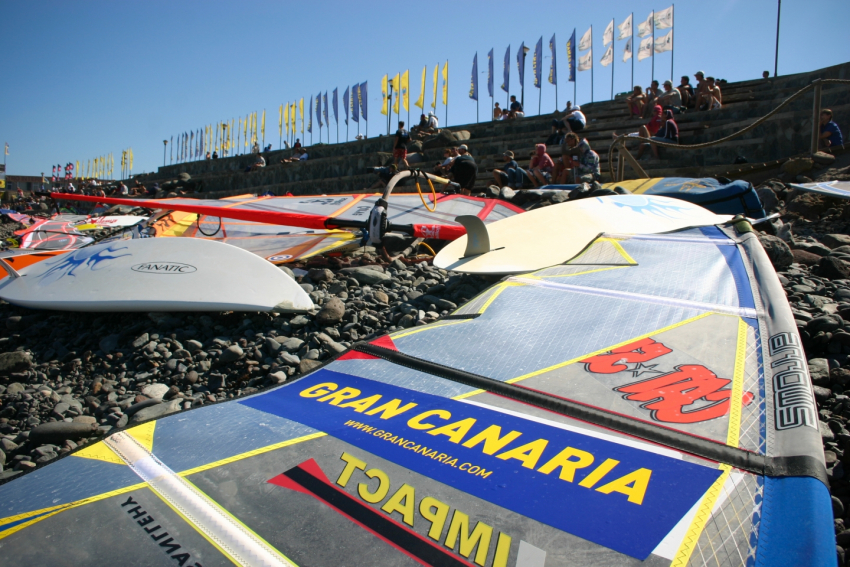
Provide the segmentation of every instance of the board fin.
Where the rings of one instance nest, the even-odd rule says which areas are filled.
[[[463,215],[455,218],[455,221],[462,225],[465,229],[467,234],[467,244],[463,258],[486,253],[490,251],[490,241],[488,232],[484,223],[479,217],[472,215]]]

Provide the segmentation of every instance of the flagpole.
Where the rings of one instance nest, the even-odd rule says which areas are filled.
[[[594,101],[594,67],[592,59],[592,55],[591,56],[591,103],[595,102]],[[592,24],[590,28],[591,34],[591,54],[593,47],[593,43]]]
[[[776,78],[778,73],[778,60],[779,38],[780,27],[781,5],[781,0],[778,0],[777,25],[776,39],[775,56],[775,61],[774,78]]]
[[[654,15],[654,11],[653,9],[651,19],[651,36],[653,40],[652,45],[652,53],[651,51],[652,60],[651,64],[652,64],[651,78],[654,82],[654,65],[655,43],[655,39],[654,32],[655,34]]]
[[[671,83],[673,80],[674,72],[673,68],[674,60],[674,37],[675,39],[674,30],[674,16],[675,10],[674,8],[675,4],[671,4],[671,32],[670,30],[671,38]]]
[[[630,85],[633,89],[634,85],[634,61],[635,57],[634,52],[634,24],[633,11],[631,14],[631,26],[630,24],[631,32],[631,81]]]
[[[614,70],[616,55],[615,57],[614,46],[616,45],[616,41],[614,35],[615,22],[615,18],[612,18],[612,38],[611,36],[612,44],[612,60],[611,64],[612,68],[611,94],[611,100],[614,100]]]

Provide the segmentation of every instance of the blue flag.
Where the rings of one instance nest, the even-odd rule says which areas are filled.
[[[323,125],[321,113],[322,106],[321,99],[321,92],[316,97],[316,117],[317,123],[320,129]]]
[[[348,125],[349,115],[350,102],[349,95],[349,87],[347,86],[344,92],[343,97],[343,104],[345,111],[345,124]]]
[[[362,113],[363,119],[368,121],[367,109],[368,86],[367,81],[360,85],[359,95],[361,111]]]
[[[556,53],[556,39],[554,33],[550,41],[551,60],[550,71],[548,80],[550,84],[557,85],[557,76]]]
[[[524,88],[524,51],[525,47],[523,42],[517,52],[517,62],[519,77],[519,84],[521,88]]]
[[[311,94],[307,115],[308,113],[308,116],[309,120],[307,128],[307,132],[312,133],[312,125],[313,121],[312,117],[313,103],[313,98]]]
[[[335,121],[338,125],[338,90],[336,87],[333,91],[332,102],[333,100],[333,113],[335,120]]]
[[[474,57],[471,76],[471,84],[469,93],[469,97],[473,100],[478,100],[478,75],[477,52]]]
[[[494,96],[494,60],[493,62],[494,55],[494,51],[492,48],[488,54],[488,93],[491,98]]]
[[[329,116],[328,99],[328,95],[327,90],[323,96],[323,105],[324,103],[323,111],[323,115],[325,123],[329,128]]]
[[[569,75],[568,82],[575,82],[576,60],[576,32],[574,27],[574,30],[566,45],[567,54],[569,70]]]
[[[510,71],[510,44],[506,50],[504,58],[503,83],[500,88],[507,93],[509,93]]]
[[[538,88],[542,88],[542,35],[536,45],[534,53],[533,62],[534,82],[534,86]]]
[[[359,123],[359,101],[360,95],[359,91],[360,89],[359,84],[355,84],[352,88],[351,95],[352,121]]]

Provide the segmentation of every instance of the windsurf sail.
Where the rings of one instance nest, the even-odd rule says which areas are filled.
[[[74,225],[86,222],[89,217],[82,215],[60,214],[48,219],[40,220],[28,227],[15,232],[20,238],[20,248],[34,250],[65,250],[78,248],[95,240],[87,236]]]
[[[215,217],[320,230],[335,228],[367,228],[369,214],[381,195],[343,195],[288,197],[247,197],[225,200],[175,199],[155,200],[139,200],[91,197],[62,194],[51,194],[55,199],[89,199],[112,204],[132,205],[158,209],[177,210]],[[401,230],[418,237],[451,240],[465,233],[463,227],[453,219],[461,215],[475,215],[487,223],[523,212],[520,208],[505,202],[458,195],[437,195],[436,211],[429,211],[435,202],[432,196],[421,197],[417,194],[395,194],[389,199],[388,216],[391,230]],[[423,199],[432,203],[427,208]]]
[[[833,518],[815,402],[797,327],[776,274],[754,233],[710,227],[659,235],[600,235],[577,260],[501,281],[444,319],[359,344],[319,369],[273,390],[139,424],[0,486],[0,538],[5,553],[22,566],[66,563],[69,556],[89,562],[120,563],[130,549],[139,564],[178,564],[351,565],[445,565],[495,567],[618,565],[826,565],[836,563]]]

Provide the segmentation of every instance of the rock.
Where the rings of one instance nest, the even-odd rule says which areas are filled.
[[[146,399],[134,404],[130,406],[125,410],[124,409],[124,414],[131,417],[136,413],[144,409],[157,405],[161,403],[161,399]]]
[[[302,315],[297,315],[291,319],[289,323],[291,327],[298,329],[307,325],[311,322],[306,316]]]
[[[182,399],[176,399],[166,403],[160,403],[140,410],[135,413],[129,421],[132,423],[139,423],[164,416],[181,410],[181,405]]]
[[[145,345],[150,341],[148,333],[144,333],[135,339],[132,343],[132,348],[136,349],[140,348]]]
[[[819,420],[819,430],[823,441],[826,442],[834,441],[835,438],[834,434],[827,424]]]
[[[85,415],[80,416],[75,416],[72,421],[76,423],[91,424],[96,424],[97,422],[96,417]]]
[[[389,302],[389,296],[385,293],[379,290],[374,292],[373,295],[376,301],[382,304],[388,304]]]
[[[208,384],[211,391],[215,392],[226,387],[226,377],[222,375],[214,375],[209,378]]]
[[[787,211],[796,213],[800,216],[810,220],[817,220],[820,215],[825,211],[827,207],[822,196],[809,193],[800,193],[791,199],[786,206]]]
[[[243,356],[244,352],[240,346],[236,345],[231,346],[226,348],[219,357],[219,361],[222,363],[227,363],[232,362],[238,360]]]
[[[153,400],[162,400],[166,393],[168,392],[169,386],[159,383],[155,383],[144,387],[142,390],[142,394]]]
[[[58,421],[39,425],[29,432],[29,439],[32,443],[40,445],[49,444],[62,445],[67,439],[76,440],[89,437],[95,434],[98,429],[96,424],[92,424],[73,422]]]
[[[196,340],[191,339],[186,341],[184,347],[188,352],[193,354],[203,349],[203,344]]]
[[[286,373],[281,371],[277,371],[269,374],[267,378],[271,380],[275,384],[281,384],[286,381],[288,377]]]
[[[413,153],[421,153],[423,149],[423,145],[421,141],[415,140],[407,144],[408,158]]]
[[[14,396],[22,393],[25,391],[25,387],[21,384],[17,382],[12,382],[6,389],[5,395]]]
[[[816,254],[807,251],[802,249],[795,249],[791,251],[793,256],[793,262],[809,266],[816,265],[818,264],[822,257]]]
[[[278,358],[278,359],[289,365],[296,365],[300,364],[300,358],[297,356],[288,352],[280,352]]]
[[[454,138],[459,141],[469,141],[471,136],[469,131],[463,130],[459,130],[461,131],[453,132],[453,134]]]
[[[823,358],[815,358],[808,360],[809,373],[813,384],[820,386],[828,387],[829,383],[829,368],[828,361]]]
[[[370,266],[358,266],[360,267],[344,268],[341,272],[351,276],[362,285],[375,285],[388,282],[392,279],[390,275],[377,270]]]
[[[278,352],[281,348],[281,344],[278,341],[271,337],[265,337],[265,346],[268,352],[273,354]]]
[[[513,199],[517,192],[509,187],[506,186],[501,188],[499,197],[504,200],[508,200],[509,201]]]
[[[759,233],[758,238],[772,263],[776,271],[783,271],[789,267],[793,262],[794,257],[788,245],[781,239],[775,236]]]
[[[281,343],[282,348],[287,351],[291,352],[299,350],[305,341],[295,337],[287,339]]]
[[[304,358],[306,359],[301,360],[299,366],[299,370],[301,374],[305,374],[311,371],[322,364],[318,361],[309,359]]]
[[[315,318],[318,323],[324,326],[327,325],[333,325],[342,321],[345,314],[345,303],[337,297],[333,297],[324,303],[321,309],[318,313]]]
[[[821,242],[831,249],[837,248],[841,246],[850,245],[850,235],[842,234],[827,234],[820,238]]]
[[[309,270],[307,275],[313,282],[317,282],[329,281],[334,279],[334,275],[332,271],[326,268],[317,268]]]
[[[812,169],[814,165],[814,161],[809,158],[791,158],[781,165],[781,170],[793,177],[795,177]]]
[[[299,285],[306,293],[310,294],[314,290],[314,286],[312,284],[306,283],[300,283]]]
[[[4,438],[0,438],[0,448],[3,452],[7,454],[12,452],[18,449],[18,445],[12,441],[8,439]]]
[[[833,279],[850,279],[850,264],[839,259],[838,257],[822,257],[818,265],[817,273],[824,278]]]
[[[822,165],[831,165],[835,160],[835,156],[824,152],[817,152],[812,155],[812,161],[817,164]]]
[[[291,278],[294,280],[295,278],[294,272],[288,267],[284,265],[278,265],[277,267]]]
[[[779,200],[774,191],[768,187],[761,187],[755,190],[759,198],[765,211],[769,213],[776,211],[779,207]]]
[[[501,192],[501,188],[496,185],[490,185],[484,192],[484,197],[494,199],[499,198]]]
[[[189,384],[193,384],[197,383],[199,377],[198,373],[194,370],[190,370],[186,375],[186,380]]]
[[[19,372],[31,368],[33,364],[31,354],[24,351],[14,351],[0,354],[0,374],[6,374],[10,372]]]
[[[100,348],[103,353],[107,354],[111,354],[117,347],[119,339],[119,335],[115,334],[111,334],[103,338],[99,343]]]
[[[817,386],[813,386],[813,390],[818,403],[821,403],[827,400],[831,396],[832,392],[828,389],[823,387]]]
[[[447,147],[452,147],[460,145],[460,144],[455,138],[450,130],[444,128],[439,133],[424,140],[422,146],[424,150],[433,149],[441,149]]]

